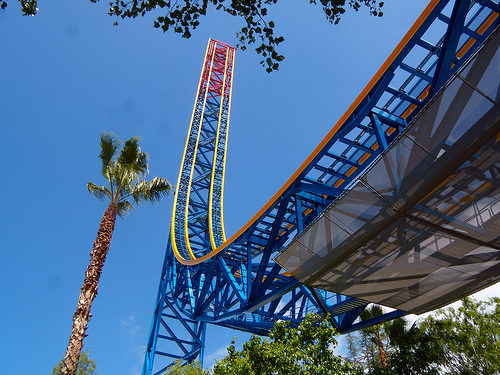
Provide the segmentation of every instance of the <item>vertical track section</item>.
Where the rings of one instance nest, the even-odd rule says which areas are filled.
[[[229,118],[230,99],[235,48],[210,38],[204,62],[180,171],[174,205],[171,233],[172,247],[177,256],[187,259],[195,259],[212,251],[225,242],[222,208],[225,160]]]

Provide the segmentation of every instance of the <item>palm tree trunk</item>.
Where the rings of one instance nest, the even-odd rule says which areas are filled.
[[[97,294],[98,284],[107,253],[109,249],[116,219],[117,209],[117,203],[111,202],[104,214],[102,218],[97,236],[90,254],[90,262],[87,268],[84,281],[82,286],[76,311],[73,317],[73,325],[66,353],[63,360],[63,364],[61,373],[64,375],[74,375],[76,372],[88,322],[91,316],[90,311],[92,303]]]
[[[382,339],[380,333],[378,333],[378,337],[377,338],[379,349],[379,354],[382,368],[387,366],[387,355],[383,345]]]

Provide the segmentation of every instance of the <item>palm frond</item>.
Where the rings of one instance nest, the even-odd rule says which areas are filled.
[[[154,177],[149,183],[150,192],[150,196],[149,200],[151,203],[155,203],[159,201],[163,196],[168,196],[173,187],[173,186],[166,178]]]
[[[132,171],[137,174],[142,175],[146,174],[148,171],[148,155],[144,152],[142,152],[139,145],[140,137],[136,136],[137,137],[133,137],[126,141],[122,149],[118,158],[117,162],[127,167],[128,170]]]
[[[113,156],[115,155],[116,151],[121,144],[121,141],[116,139],[112,133],[108,132],[102,132],[101,135],[100,142],[101,148],[101,152],[99,156],[102,161],[102,166],[103,174],[106,178],[105,169],[107,169],[113,161]]]
[[[116,187],[114,192],[114,196],[120,200],[125,198],[129,196],[132,190],[136,183],[140,180],[139,175],[125,165],[117,163],[112,172],[114,182],[115,180]]]
[[[147,201],[153,204],[159,202],[163,196],[168,196],[173,186],[164,178],[155,177],[150,181],[141,180],[132,188],[131,194],[136,204],[139,205],[146,201]]]
[[[138,155],[136,160],[136,164],[141,171],[142,173],[146,174],[149,172],[149,168],[148,163],[149,158],[147,153],[141,151]]]
[[[124,201],[120,201],[117,206],[117,215],[123,218],[124,216],[128,216],[129,215],[131,210],[135,209],[133,205],[127,200],[122,200]]]
[[[134,185],[129,194],[133,198],[136,205],[140,205],[145,201],[147,200],[146,195],[148,188],[147,186],[148,182],[144,180],[140,180]]]
[[[88,191],[100,199],[108,198],[114,202],[118,202],[117,214],[120,216],[128,215],[135,205],[139,205],[144,202],[148,201],[154,204],[159,201],[163,196],[167,196],[172,189],[172,185],[164,178],[155,178],[149,182],[142,179],[144,175],[148,172],[148,155],[142,151],[139,145],[140,137],[136,136],[131,138],[124,143],[118,155],[116,155],[119,148],[122,143],[114,137],[113,133],[103,132],[101,135],[101,152],[99,156],[102,161],[102,175],[108,180],[110,184],[109,188],[102,186],[98,186],[90,182],[87,185]],[[129,198],[134,199],[129,201]]]
[[[88,182],[86,186],[88,191],[99,199],[103,200],[107,198],[112,198],[112,195],[110,191],[107,187],[101,185],[101,186],[96,185],[92,182]]]

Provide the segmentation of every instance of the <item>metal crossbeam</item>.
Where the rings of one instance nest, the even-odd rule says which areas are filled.
[[[370,166],[412,121],[441,87],[481,45],[499,24],[498,4],[491,1],[470,1],[470,7],[462,6],[458,0],[432,0],[402,41],[351,106],[297,171],[251,221],[229,238],[225,236],[222,215],[225,151],[227,140],[234,49],[223,43],[211,40],[206,53],[177,186],[170,239],[167,248],[147,351],[143,374],[159,373],[169,366],[168,356],[189,361],[202,354],[204,343],[204,326],[209,323],[262,335],[268,334],[276,320],[288,320],[297,325],[309,312],[330,313],[334,324],[341,333],[404,315],[405,311],[395,310],[374,320],[359,322],[359,315],[367,305],[366,301],[319,289],[308,289],[273,260],[274,256],[315,221],[332,202],[345,194],[365,169]],[[447,30],[434,45],[424,40],[423,35],[437,22],[447,24]],[[429,52],[418,64],[410,65],[406,58],[414,49],[423,47]],[[180,345],[184,350],[163,348],[169,343]],[[455,4],[452,14],[443,14],[449,3]],[[181,327],[185,332],[184,336],[175,333],[172,327]],[[403,82],[399,87],[391,83]],[[499,173],[493,168],[491,173]]]

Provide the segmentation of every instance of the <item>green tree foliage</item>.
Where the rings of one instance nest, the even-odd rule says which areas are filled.
[[[421,326],[427,336],[433,338],[438,344],[442,351],[443,357],[442,365],[443,373],[451,375],[496,374],[500,374],[500,297],[492,298],[487,301],[478,301],[470,297],[462,299],[462,306],[457,309],[451,307],[438,311],[423,322]]]
[[[423,329],[417,324],[410,325],[404,318],[398,318],[392,321],[384,323],[384,330],[388,340],[388,349],[387,366],[377,366],[373,374],[398,375],[409,375],[413,374],[426,375],[437,375],[443,355],[442,348],[434,337],[427,335]]]
[[[21,6],[21,10],[23,15],[34,16],[38,10],[37,4],[37,0],[19,0]],[[7,0],[0,0],[0,8],[2,9],[6,9],[7,7]]]
[[[469,297],[462,300],[462,306],[457,309],[450,307],[436,311],[427,318],[410,326],[406,319],[400,318],[361,330],[346,337],[349,359],[362,365],[366,374],[377,375],[469,375],[483,374],[500,375],[500,297],[481,302]],[[377,316],[380,311],[372,307],[363,314],[362,318]],[[387,356],[386,366],[380,359],[380,343],[382,343]]]
[[[165,31],[172,30],[185,38],[189,38],[194,30],[199,26],[202,16],[206,16],[209,8],[237,17],[243,18],[244,25],[237,33],[238,45],[243,51],[251,44],[257,44],[255,51],[263,57],[261,63],[268,73],[279,69],[279,63],[285,58],[275,48],[285,40],[283,36],[275,34],[275,23],[267,17],[269,8],[279,0],[186,0],[182,1],[166,0],[137,0],[131,1],[111,0],[109,14],[121,18],[136,18],[154,10],[162,13],[154,22],[154,26]],[[357,11],[363,7],[367,7],[371,15],[380,17],[384,14],[381,10],[384,3],[377,0],[309,0],[309,3],[321,6],[328,22],[337,25],[348,7]],[[23,15],[35,15],[37,11],[37,0],[19,0],[21,4]],[[0,4],[3,10],[7,5],[7,0],[0,0]],[[89,0],[94,3],[99,0]]]
[[[351,362],[360,364],[367,372],[372,372],[376,369],[387,365],[387,352],[391,350],[389,338],[386,331],[391,322],[385,322],[385,323],[364,328],[354,333],[349,334],[345,337],[347,345],[347,353],[348,357]],[[363,311],[360,316],[361,320],[367,320],[382,315],[383,311],[381,306],[373,305]],[[401,318],[395,319],[400,320]]]
[[[97,375],[96,366],[95,360],[89,357],[89,350],[81,353],[77,368],[76,375]],[[61,375],[61,372],[63,364],[63,359],[53,368],[51,375]]]
[[[228,349],[228,356],[215,364],[213,375],[256,375],[287,374],[300,375],[359,374],[358,370],[341,358],[333,354],[333,350],[337,343],[334,337],[336,332],[327,320],[322,320],[318,315],[310,314],[297,328],[293,328],[286,322],[280,322],[276,324],[268,339],[263,340],[259,337],[253,335],[250,340],[244,343],[241,351],[235,350],[234,341]]]
[[[367,347],[366,354],[368,362],[371,366],[378,366],[385,367],[387,364],[386,344],[383,342],[387,340],[387,335],[385,331],[385,323],[380,325],[375,325],[367,327],[361,330],[361,333],[364,343]],[[372,305],[370,308],[364,309],[360,315],[361,320],[368,320],[383,315],[383,311],[381,307],[377,305]]]
[[[163,375],[208,375],[208,372],[204,371],[199,361],[193,363],[182,365],[182,360],[180,359],[175,362],[173,366],[168,369]]]

